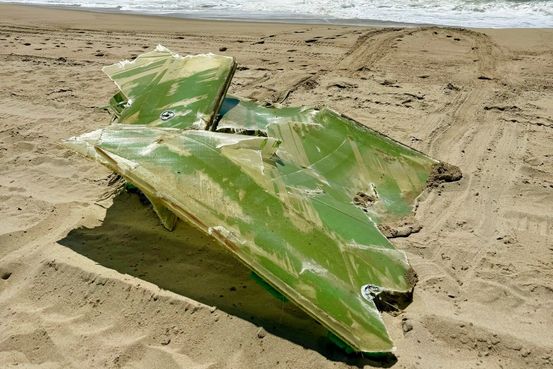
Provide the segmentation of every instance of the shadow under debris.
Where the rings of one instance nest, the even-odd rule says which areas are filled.
[[[159,287],[190,298],[261,326],[267,331],[307,348],[315,350],[331,360],[345,362],[351,365],[389,367],[397,361],[393,354],[379,355],[346,354],[329,339],[327,330],[292,303],[282,301],[266,290],[252,278],[251,271],[209,237],[185,222],[179,222],[173,233],[166,231],[145,199],[139,195],[123,191],[114,198],[113,205],[108,209],[103,224],[94,228],[80,228],[72,230],[66,237],[57,242],[104,266],[155,284]]]

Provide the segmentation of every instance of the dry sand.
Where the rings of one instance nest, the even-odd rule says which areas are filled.
[[[498,30],[476,31],[434,28],[372,28],[310,25],[210,22],[94,13],[2,5],[0,15],[0,367],[49,368],[339,368],[355,366],[392,366],[396,368],[549,368],[553,367],[553,79],[553,30]],[[398,316],[383,315],[397,346],[396,356],[369,358],[344,355],[327,340],[322,329],[298,309],[272,297],[250,278],[249,271],[216,245],[181,222],[174,233],[165,232],[152,212],[135,193],[116,193],[120,184],[106,169],[59,146],[60,139],[107,125],[110,119],[103,107],[116,88],[99,68],[153,48],[158,42],[180,53],[220,52],[237,57],[239,67],[230,90],[235,95],[284,104],[326,104],[408,145],[462,168],[463,180],[427,191],[414,216],[423,229],[409,237],[392,239],[407,254],[419,277],[412,304]]]

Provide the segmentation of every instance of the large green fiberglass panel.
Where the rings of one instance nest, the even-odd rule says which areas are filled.
[[[356,349],[363,351],[390,351],[392,344],[370,294],[376,289],[403,292],[412,288],[407,277],[410,268],[403,253],[396,251],[360,209],[352,205],[344,205],[322,178],[310,177],[300,180],[294,179],[288,184],[289,166],[296,167],[295,163],[287,163],[277,157],[278,141],[269,137],[254,137],[204,131],[171,131],[155,128],[115,126],[83,139],[74,139],[69,145],[93,148],[89,153],[142,189],[149,198],[153,198],[183,219],[192,223],[214,237],[270,284],[300,306]]]
[[[396,219],[410,214],[415,198],[423,191],[432,168],[437,162],[429,157],[387,137],[327,108],[319,109],[300,107],[265,107],[253,102],[228,96],[223,103],[217,127],[217,131],[236,132],[251,131],[280,140],[279,157],[295,164],[297,168],[289,167],[288,181],[295,179],[300,181],[312,176],[317,176],[332,184],[332,189],[339,192],[344,203],[353,203],[363,209],[372,221],[377,223]]]
[[[379,223],[410,214],[415,198],[422,192],[435,161],[417,152],[328,109],[263,107],[253,102],[228,96],[219,108],[218,104],[210,114],[221,118],[210,124],[211,130],[203,130],[193,124],[166,125],[148,119],[127,124],[116,124],[66,141],[67,146],[109,167],[140,188],[151,201],[163,224],[170,229],[174,224],[176,215],[212,236],[265,281],[303,309],[357,351],[378,352],[392,351],[393,345],[375,303],[382,296],[410,293],[413,287],[412,270],[403,252],[396,249],[378,229]],[[124,97],[116,95],[112,100],[114,105],[130,97],[126,94],[131,90],[137,100],[146,92],[130,83]],[[134,74],[130,72],[126,78],[132,80]]]
[[[210,127],[223,99],[235,69],[234,58],[209,54],[182,57],[159,45],[155,50],[141,55],[132,61],[123,61],[103,68],[104,72],[116,83],[120,91],[109,103],[116,114],[118,123],[135,124],[146,124],[154,126],[187,129],[206,129]]]

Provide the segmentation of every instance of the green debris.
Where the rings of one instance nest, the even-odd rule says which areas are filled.
[[[436,161],[329,109],[298,107],[265,107],[253,102],[225,95],[235,67],[233,58],[211,55],[179,56],[158,45],[157,50],[139,56],[135,61],[116,64],[103,69],[121,90],[110,102],[116,122],[109,127],[66,140],[66,146],[107,166],[138,187],[151,201],[164,226],[172,230],[177,217],[192,224],[214,238],[252,270],[266,285],[296,304],[331,331],[346,346],[362,352],[387,352],[393,350],[393,345],[375,303],[376,296],[410,294],[413,288],[413,272],[404,253],[397,250],[379,230],[377,225],[409,214],[417,197],[423,190]]]
[[[331,332],[329,331],[327,336],[332,343],[333,343],[339,348],[347,354],[351,354],[355,352],[355,350],[349,345],[337,336]]]
[[[277,299],[283,302],[288,302],[288,299],[282,294],[277,290],[269,284],[262,278],[258,276],[255,272],[251,272],[251,278],[259,285],[263,288],[270,294]]]
[[[186,129],[209,129],[218,110],[234,73],[236,66],[233,58],[213,54],[182,57],[159,45],[154,51],[144,53],[132,61],[123,61],[103,68],[104,72],[113,80],[120,90],[110,101],[110,106],[119,123],[145,125]]]

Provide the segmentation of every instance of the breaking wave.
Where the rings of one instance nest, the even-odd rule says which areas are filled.
[[[470,27],[525,27],[540,28],[553,27],[553,0],[394,0],[269,0],[126,0],[19,0],[20,3],[73,6],[99,8],[155,14],[167,14],[208,18],[294,19],[308,18],[337,21],[342,20],[373,20],[406,23],[418,23]]]

